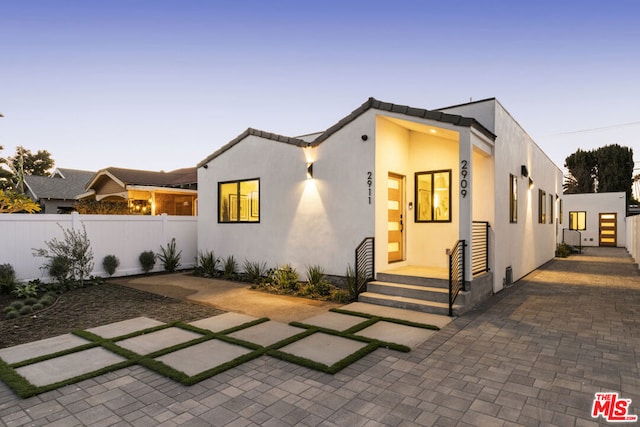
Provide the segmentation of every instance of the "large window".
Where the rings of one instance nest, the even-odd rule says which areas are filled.
[[[260,218],[260,186],[259,179],[226,182],[222,182],[218,184],[218,192],[219,196],[218,203],[218,222],[223,223],[246,222],[259,222]]]
[[[416,203],[415,218],[415,222],[451,222],[451,170],[439,170],[435,171],[420,172],[415,174],[415,199]]]
[[[586,230],[586,211],[569,211],[569,229],[574,230]]]
[[[542,224],[546,223],[546,195],[545,191],[541,190],[539,190],[538,205],[538,222]]]
[[[516,175],[510,174],[510,223],[517,223],[518,214],[517,197],[518,188],[517,187],[517,179],[518,179]]]

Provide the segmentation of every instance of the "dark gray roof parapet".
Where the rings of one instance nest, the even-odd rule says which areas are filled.
[[[316,146],[347,125],[371,108],[384,111],[392,112],[409,116],[438,121],[458,126],[473,127],[492,140],[495,140],[496,135],[494,134],[473,118],[452,114],[444,113],[440,111],[417,108],[380,101],[372,97],[348,115],[319,135],[316,139],[311,142],[307,142],[297,138],[288,137],[251,128],[249,128],[231,141],[220,148],[198,164],[199,168],[231,148],[249,135],[254,135],[260,137],[301,147]]]

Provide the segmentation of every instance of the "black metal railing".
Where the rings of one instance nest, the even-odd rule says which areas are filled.
[[[575,247],[581,254],[582,247],[581,243],[582,241],[581,232],[577,230],[564,228],[562,238],[562,242],[568,245]],[[566,233],[570,233],[567,235]]]
[[[472,226],[472,244],[471,253],[472,261],[471,259],[472,274],[474,275],[489,271],[488,263],[489,251],[489,230],[490,226],[488,221],[473,221]]]
[[[356,297],[361,293],[365,291],[368,282],[374,280],[375,258],[375,241],[373,237],[367,237],[361,242],[355,250],[355,291]]]
[[[466,244],[465,240],[459,240],[449,252],[449,316],[453,316],[453,305],[460,291],[465,291],[465,252]]]

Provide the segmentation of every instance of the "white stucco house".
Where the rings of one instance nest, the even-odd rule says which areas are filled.
[[[249,128],[198,164],[199,201],[198,250],[214,250],[219,255],[264,262],[271,266],[290,264],[302,273],[308,265],[321,265],[329,274],[343,276],[348,265],[355,265],[355,249],[364,241],[363,263],[367,264],[374,281],[360,298],[372,302],[437,312],[444,301],[438,286],[448,286],[451,253],[455,272],[467,289],[457,303],[459,312],[523,276],[554,257],[557,242],[563,178],[562,172],[495,98],[433,110],[397,105],[370,98],[353,112],[323,132],[296,137],[288,137]]]
[[[559,240],[573,246],[601,246],[626,247],[626,216],[627,204],[625,192],[611,192],[607,193],[565,194],[562,216],[563,226],[560,230]]]

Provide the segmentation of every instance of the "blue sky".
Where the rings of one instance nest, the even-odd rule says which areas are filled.
[[[5,149],[0,156],[13,155],[16,145],[51,151],[57,167],[95,170],[110,166],[155,170],[171,170],[195,164],[249,127],[293,136],[326,129],[372,96],[384,101],[432,109],[495,96],[559,167],[576,148],[588,149],[614,143],[631,147],[640,161],[640,11],[636,1],[402,1],[256,1],[140,0],[132,1],[46,0],[20,1],[0,0],[0,114],[0,143]]]

